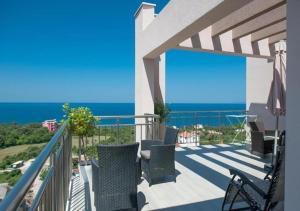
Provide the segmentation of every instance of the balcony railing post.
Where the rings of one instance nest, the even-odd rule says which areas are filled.
[[[140,136],[140,140],[143,140],[143,131],[142,124],[140,124],[140,129],[141,129],[140,133],[141,131]]]
[[[105,133],[105,142],[107,139],[107,127],[104,127]]]
[[[50,194],[51,196],[51,208],[53,208],[54,210],[55,204],[55,179],[53,175],[50,180],[50,184],[51,190]],[[53,152],[50,156],[50,165],[52,170],[54,171],[55,155]]]
[[[117,142],[120,143],[120,120],[121,119],[117,118]]]
[[[100,144],[101,138],[101,127],[99,125],[98,130],[98,134],[99,132],[98,139],[98,144]]]
[[[220,144],[221,140],[221,129],[220,131],[221,123],[221,114],[219,111],[218,118],[218,124],[219,132],[218,130],[219,134],[218,135],[219,139],[218,137],[219,140],[218,140]]]
[[[154,117],[152,117],[151,120],[151,131],[152,139],[154,139]]]

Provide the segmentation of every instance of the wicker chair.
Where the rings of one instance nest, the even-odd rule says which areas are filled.
[[[282,203],[284,199],[284,177],[285,159],[284,146],[278,147],[278,152],[276,156],[276,164],[273,171],[271,176],[266,177],[262,180],[252,180],[244,174],[237,170],[231,169],[229,170],[231,175],[233,176],[227,189],[223,203],[222,208],[223,211],[232,210],[254,210],[267,211],[273,209],[278,203]]]
[[[173,176],[176,182],[175,167],[175,146],[177,138],[178,130],[171,128],[167,128],[166,131],[165,136],[163,141],[159,140],[142,140],[141,145],[141,166],[142,170],[145,174],[149,184],[151,186],[155,180],[167,177],[168,176]]]
[[[249,123],[251,130],[251,149],[252,153],[256,154],[263,157],[265,155],[273,152],[274,142],[274,138],[267,138],[267,136],[274,136],[276,131],[266,130],[264,128],[263,122],[259,121],[255,121],[257,122],[249,122]]]
[[[92,160],[92,174],[93,184],[92,188],[94,192],[95,198],[94,196],[95,202],[94,202],[97,211],[106,210],[114,210],[134,208],[137,209],[138,207],[137,200],[138,168],[137,153],[139,144],[137,142],[136,144],[120,145],[98,145],[98,161]]]

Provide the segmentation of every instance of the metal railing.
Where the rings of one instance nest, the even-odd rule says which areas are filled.
[[[65,122],[58,130],[32,164],[0,204],[0,210],[13,211],[23,208],[23,210],[50,210],[65,211],[66,206],[69,195],[69,187],[72,170],[72,136],[67,126],[67,122]],[[49,166],[46,175],[33,199],[33,201],[29,203],[25,200],[29,191],[42,171],[45,167],[45,162],[49,162]]]
[[[198,144],[196,145],[205,144],[228,143],[237,142],[245,142],[245,132],[244,128],[245,122],[245,118],[246,110],[210,110],[208,111],[172,111],[168,117],[166,121],[166,125],[170,126],[174,126],[180,129],[177,142],[181,144]]]
[[[133,142],[138,141],[142,139],[157,139],[159,136],[159,116],[152,114],[146,114],[144,115],[133,115],[111,116],[96,116],[96,118],[100,120],[97,126],[97,130],[93,139],[98,143],[113,143],[120,144]]]
[[[11,211],[20,209],[27,210],[54,210],[61,211],[65,210],[69,197],[69,189],[72,173],[72,143],[72,135],[67,125],[66,121],[57,131],[32,164],[0,204],[0,210],[4,210]],[[146,114],[144,115],[100,116],[95,117],[100,120],[97,125],[97,129],[95,134],[92,138],[92,145],[101,143],[104,144],[118,144],[134,142],[138,139],[159,139],[159,115]],[[47,171],[42,182],[40,176],[42,171]],[[38,179],[41,184],[33,189],[32,187],[36,185]],[[29,192],[31,195],[33,191],[33,198],[28,200]],[[88,191],[88,183],[84,182],[86,191]],[[90,209],[89,203],[85,203],[89,205],[85,208]]]

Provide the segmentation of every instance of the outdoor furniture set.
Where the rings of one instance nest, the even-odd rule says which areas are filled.
[[[104,210],[116,210],[123,209],[138,208],[137,193],[137,186],[143,170],[144,177],[148,182],[150,187],[157,180],[172,176],[176,183],[175,164],[175,146],[177,138],[178,129],[166,128],[164,140],[142,140],[141,143],[140,159],[138,153],[139,143],[124,145],[98,145],[98,160],[92,159],[92,189],[94,192],[94,204],[97,211]],[[274,210],[283,206],[284,174],[285,146],[284,142],[285,136],[285,132],[283,132],[280,137],[275,160],[275,163],[264,178],[260,179],[249,176],[235,169],[228,169],[233,176],[228,186],[222,206],[222,210],[259,210],[264,211],[272,209]],[[253,143],[255,142],[256,134],[262,133],[256,124],[251,123],[254,136]],[[263,146],[264,150],[268,151],[268,147]]]
[[[123,145],[97,145],[98,155],[98,160],[92,158],[92,189],[94,192],[94,205],[97,211],[105,210],[114,210],[134,208],[137,209],[138,205],[137,200],[137,187],[141,174],[141,169],[145,174],[145,176],[148,180],[151,186],[154,180],[171,176],[175,177],[175,144],[176,144],[178,129],[168,128],[167,127],[164,140],[142,140],[141,145],[141,158],[138,157],[138,153],[139,143]]]

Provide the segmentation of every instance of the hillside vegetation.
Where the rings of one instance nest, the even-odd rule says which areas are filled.
[[[48,132],[47,128],[42,127],[40,124],[28,124],[24,125],[12,124],[0,124],[0,148],[4,148],[12,146],[28,144],[44,143],[49,141],[53,135],[53,133]]]

